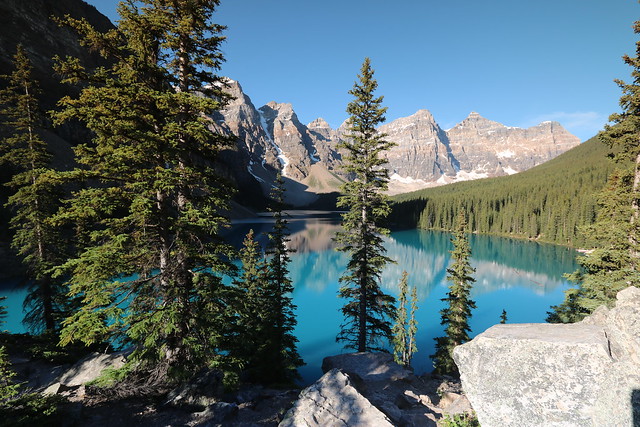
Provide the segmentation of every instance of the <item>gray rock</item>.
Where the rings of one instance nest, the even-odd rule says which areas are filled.
[[[469,342],[454,349],[454,358],[461,372],[462,386],[482,426],[582,426],[601,425],[632,426],[640,420],[638,397],[640,386],[640,365],[637,360],[640,343],[640,288],[623,290],[619,295],[616,307],[599,311],[581,323],[569,325],[533,324],[515,324],[495,325]]]
[[[216,403],[223,390],[222,381],[222,373],[212,370],[202,372],[190,381],[172,390],[168,394],[164,405],[179,406],[189,406],[194,405],[203,407],[212,405]]]
[[[416,180],[420,179],[429,182],[434,182],[443,175],[455,175],[454,159],[451,157],[446,134],[438,125],[429,111],[425,110],[421,110],[408,117],[400,118],[379,127],[380,132],[387,134],[387,140],[395,142],[396,146],[391,148],[386,154],[389,164],[390,174],[396,173],[404,178],[409,177]]]
[[[365,381],[388,381],[406,379],[414,375],[412,372],[394,362],[392,354],[386,353],[374,353],[365,352],[361,353],[350,353],[327,357],[323,359],[322,368],[323,372],[327,372],[332,369],[338,368],[350,375],[355,375]]]
[[[472,111],[466,119],[452,128],[446,131],[452,155],[458,163],[460,170],[490,176],[504,175],[522,171],[543,163],[580,144],[580,139],[566,131],[558,122],[544,122],[527,129],[507,126],[487,119]]]
[[[302,391],[298,400],[285,416],[279,425],[283,427],[310,426],[375,426],[380,427],[393,425],[387,416],[377,408],[356,389],[349,377],[338,369],[332,369],[325,374],[315,383]]]
[[[57,382],[61,383],[67,386],[78,386],[94,380],[98,378],[106,368],[118,369],[125,365],[126,359],[126,352],[118,352],[110,354],[93,353],[78,362],[68,369],[58,378]]]
[[[198,425],[202,425],[209,426],[218,425],[238,414],[238,406],[234,403],[220,402],[216,402],[206,407],[204,411],[195,413],[193,415]]]
[[[48,395],[53,395],[60,394],[71,389],[73,389],[72,388],[58,382],[51,385],[45,389],[42,393]]]

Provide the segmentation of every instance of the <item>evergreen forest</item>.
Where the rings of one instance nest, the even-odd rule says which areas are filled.
[[[596,193],[604,187],[608,176],[617,166],[607,158],[610,149],[596,136],[552,160],[531,169],[515,175],[464,182],[394,196],[392,212],[389,219],[392,228],[417,228],[443,230],[453,230],[457,215],[462,209],[468,213],[469,232],[491,234],[523,238],[575,247],[581,247],[587,243],[581,228],[594,223],[597,204]]]

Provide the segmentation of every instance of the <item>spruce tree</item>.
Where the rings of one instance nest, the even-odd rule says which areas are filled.
[[[259,381],[269,384],[284,384],[293,383],[298,377],[297,368],[304,364],[297,351],[296,344],[298,340],[293,334],[296,324],[295,310],[296,306],[292,303],[293,284],[289,277],[288,265],[290,261],[289,253],[293,250],[287,249],[288,235],[288,223],[283,212],[284,202],[284,181],[279,174],[272,195],[274,224],[273,229],[268,235],[267,259],[262,287],[260,338],[258,374]]]
[[[417,309],[417,295],[416,288],[412,287],[411,293],[410,308],[409,313],[407,310],[408,298],[408,273],[403,271],[399,287],[399,297],[397,303],[395,318],[395,322],[392,329],[392,340],[394,351],[394,360],[398,363],[406,367],[410,367],[413,354],[417,351],[415,340],[417,329],[417,322],[415,318],[415,312]]]
[[[583,233],[587,236],[587,241],[594,249],[577,259],[581,268],[566,277],[577,286],[565,291],[565,300],[557,306],[552,306],[552,311],[548,313],[547,321],[553,323],[572,323],[581,320],[602,304],[611,305],[615,302],[617,292],[633,284],[637,286],[640,282],[640,272],[634,267],[632,241],[629,237],[636,225],[629,219],[633,217],[632,199],[634,176],[633,171],[628,170],[615,170],[611,175],[605,187],[598,197],[598,209],[596,221],[590,226],[583,229]]]
[[[395,322],[392,328],[392,339],[394,351],[394,360],[400,364],[405,364],[405,356],[407,352],[407,330],[408,316],[406,304],[407,304],[407,298],[408,286],[407,281],[408,273],[403,270],[399,286],[399,293],[395,316]]]
[[[22,46],[18,45],[13,64],[15,69],[10,75],[1,76],[8,84],[0,92],[0,117],[4,130],[9,136],[0,141],[0,165],[5,165],[16,172],[8,184],[14,191],[6,205],[12,209],[11,227],[14,231],[12,246],[22,258],[27,268],[27,275],[31,283],[25,302],[26,315],[25,322],[32,331],[54,331],[59,325],[61,315],[64,310],[64,288],[59,280],[51,279],[51,269],[61,261],[63,244],[57,229],[51,225],[49,219],[59,206],[60,190],[50,166],[51,156],[40,134],[44,126],[44,118],[41,111],[38,98],[41,93],[37,81],[33,78],[31,62]]]
[[[82,296],[84,306],[65,321],[62,344],[81,339],[85,343],[118,339],[136,346],[129,366],[156,370],[160,379],[164,373],[176,374],[191,372],[205,365],[222,366],[225,361],[227,336],[236,312],[230,305],[233,291],[222,283],[222,275],[231,270],[229,248],[222,242],[218,233],[228,222],[224,215],[231,192],[211,166],[218,152],[230,144],[230,139],[214,132],[207,116],[223,106],[228,97],[220,77],[214,74],[223,60],[220,48],[222,26],[211,22],[218,0],[146,0],[119,4],[119,28],[102,34],[85,22],[67,18],[64,23],[79,32],[85,45],[101,53],[112,65],[88,71],[74,58],[58,59],[57,71],[70,83],[83,85],[79,97],[60,100],[62,110],[54,116],[57,122],[80,120],[96,135],[92,140],[75,148],[79,168],[67,174],[67,178],[80,180],[85,186],[76,191],[58,216],[59,220],[76,224],[79,242],[79,255],[65,263],[58,274],[70,276],[71,295]]]
[[[410,366],[412,357],[418,350],[416,340],[418,328],[418,323],[416,317],[416,312],[418,308],[418,303],[417,288],[414,286],[411,291],[410,304],[410,314],[408,326],[408,337],[407,366]]]
[[[430,357],[434,360],[434,373],[443,374],[458,376],[459,371],[452,357],[452,352],[455,347],[468,341],[470,332],[469,321],[472,309],[476,308],[475,302],[470,299],[471,288],[475,280],[472,275],[476,270],[470,266],[471,248],[466,234],[467,228],[466,220],[463,210],[457,217],[455,233],[452,239],[453,249],[450,253],[453,261],[451,265],[447,270],[447,279],[450,283],[449,290],[447,297],[442,299],[447,305],[441,312],[441,324],[445,326],[445,336],[436,338],[436,353]]]
[[[253,371],[259,362],[258,348],[261,335],[260,329],[262,316],[261,311],[263,307],[262,296],[262,286],[264,279],[266,267],[259,243],[255,239],[254,233],[251,229],[245,237],[242,248],[240,252],[241,272],[240,276],[234,280],[234,284],[239,290],[238,301],[236,305],[238,311],[237,332],[232,338],[235,342],[235,346],[231,346],[231,356],[238,360],[251,379],[257,377]]]
[[[376,126],[384,122],[386,107],[382,107],[383,97],[374,96],[377,85],[369,58],[365,58],[357,81],[349,92],[355,99],[348,104],[346,112],[351,115],[347,122],[347,133],[341,147],[344,151],[344,170],[354,178],[342,186],[337,205],[349,209],[342,216],[343,231],[337,233],[336,240],[340,245],[339,250],[351,254],[346,273],[340,277],[341,288],[338,295],[347,300],[342,309],[344,320],[336,340],[345,343],[345,347],[359,351],[382,350],[384,346],[383,340],[390,340],[391,325],[394,309],[394,298],[384,293],[380,287],[380,275],[385,265],[393,261],[386,256],[382,236],[389,231],[379,226],[380,221],[388,215],[390,209],[384,192],[388,186],[388,171],[385,167],[384,152],[395,144],[384,139],[386,135],[378,132]]]
[[[626,64],[632,67],[632,83],[626,83],[621,80],[616,80],[623,93],[620,99],[621,112],[610,116],[611,123],[597,136],[613,150],[610,156],[622,165],[631,163],[633,168],[614,171],[600,195],[596,222],[584,231],[589,238],[595,249],[578,260],[582,268],[568,276],[578,286],[565,292],[565,300],[560,305],[552,307],[552,311],[548,313],[547,322],[575,322],[582,319],[602,304],[613,304],[618,291],[630,285],[640,286],[640,143],[637,136],[640,132],[640,41],[637,41],[635,56],[624,55],[623,59]],[[634,32],[640,35],[640,20],[634,23]]]
[[[633,268],[637,268],[640,256],[640,251],[638,247],[640,243],[639,231],[640,211],[640,141],[638,137],[640,130],[640,40],[636,44],[636,56],[623,55],[623,61],[632,68],[632,83],[626,83],[619,79],[615,80],[623,93],[620,99],[621,113],[612,114],[609,119],[613,124],[605,126],[604,130],[599,135],[600,139],[615,150],[615,160],[629,161],[633,162],[634,169],[629,202],[630,208],[628,235],[630,259]],[[636,34],[640,34],[640,21],[635,21],[634,30]]]

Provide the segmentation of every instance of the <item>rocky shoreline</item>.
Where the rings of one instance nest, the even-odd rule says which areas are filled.
[[[50,394],[57,394],[67,400],[63,405],[64,425],[119,426],[160,426],[175,425],[194,426],[205,425],[250,426],[345,425],[360,425],[435,426],[444,416],[472,411],[459,383],[452,378],[427,375],[417,376],[394,362],[391,355],[383,353],[352,353],[325,358],[323,365],[324,376],[306,389],[273,389],[247,384],[234,393],[223,393],[220,378],[214,371],[201,374],[193,381],[178,388],[147,395],[119,397],[87,384],[97,378],[104,369],[122,367],[126,353],[104,354],[95,353],[71,366],[55,367],[22,359],[14,359],[14,366],[32,390]]]

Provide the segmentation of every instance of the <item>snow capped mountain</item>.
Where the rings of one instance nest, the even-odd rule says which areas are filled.
[[[506,126],[484,118],[475,112],[454,127],[446,131],[440,128],[428,110],[420,110],[414,114],[380,126],[379,130],[387,135],[386,139],[397,144],[386,153],[390,175],[390,193],[397,193],[455,182],[517,173],[547,161],[579,144],[579,139],[568,132],[558,122],[545,122],[527,129]],[[270,102],[257,110],[238,82],[230,80],[228,90],[235,98],[220,114],[217,120],[223,128],[237,136],[237,149],[244,161],[237,172],[251,175],[267,195],[277,173],[281,172],[285,179],[288,199],[292,204],[303,205],[313,201],[319,193],[335,192],[346,177],[341,170],[342,157],[338,147],[346,131],[345,125],[333,130],[326,121],[319,118],[306,125],[300,122],[291,104]]]

